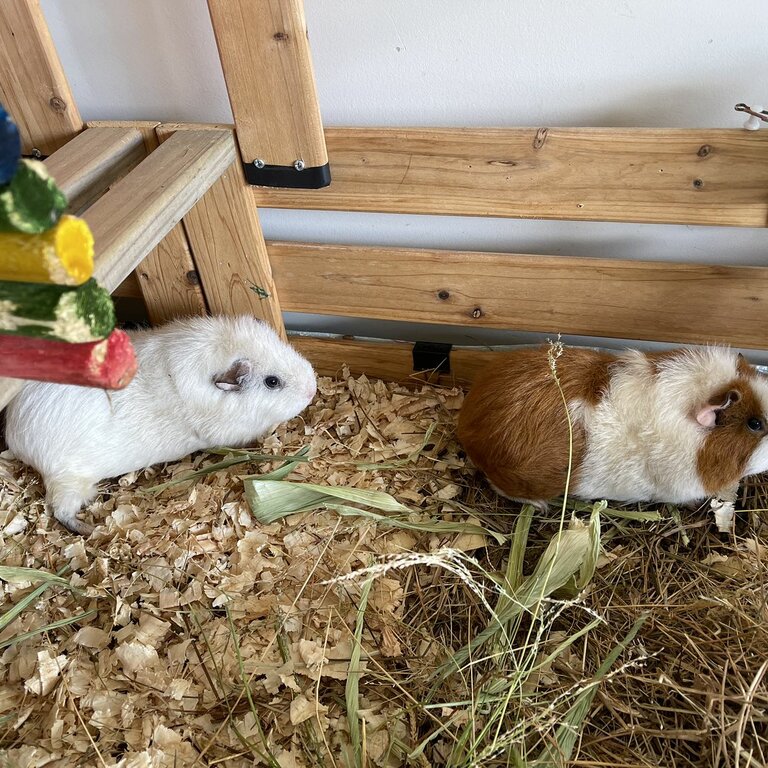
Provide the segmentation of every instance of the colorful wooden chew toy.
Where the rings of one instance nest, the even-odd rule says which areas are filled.
[[[34,235],[17,232],[0,232],[0,278],[6,280],[52,283],[64,285],[79,285],[89,278],[93,271],[93,237],[87,224],[81,219],[66,215],[61,217],[54,227],[43,233]]]
[[[0,376],[111,389],[125,388],[135,374],[137,361],[127,333],[115,329],[115,314],[111,296],[93,280],[93,237],[86,222],[76,217],[63,214],[68,201],[40,162],[20,159],[20,143],[17,128],[0,106]]]
[[[13,178],[0,188],[0,232],[23,232],[31,234],[38,234],[51,228],[57,221],[67,206],[66,198],[48,174],[44,164],[36,160],[21,159]]]
[[[94,342],[79,344],[17,336],[0,335],[0,371],[5,376],[51,382],[112,389],[121,389],[129,383],[136,371],[136,357],[128,335],[124,331],[116,329],[105,339]]]
[[[66,286],[0,281],[0,334],[8,334],[48,338],[75,343],[89,342],[105,338],[114,329],[115,323],[114,307],[109,293],[98,285],[95,280],[91,279],[74,290]]]
[[[14,177],[21,153],[21,145],[20,136],[16,126],[0,104],[0,185],[8,184]]]

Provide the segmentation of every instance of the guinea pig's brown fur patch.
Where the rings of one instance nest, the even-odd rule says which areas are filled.
[[[765,421],[761,403],[749,383],[749,379],[757,374],[754,368],[740,358],[738,371],[741,375],[713,394],[708,404],[717,405],[731,399],[731,403],[717,413],[716,425],[709,430],[697,454],[697,469],[707,493],[714,495],[736,484],[742,476],[752,453],[766,433],[765,427],[761,432],[752,432],[747,425],[748,420],[753,417]]]
[[[464,402],[458,423],[458,437],[471,460],[500,491],[512,498],[544,501],[564,493],[569,460],[569,438],[565,404],[552,376],[546,347],[505,353],[479,376]],[[557,361],[557,373],[567,403],[577,399],[592,405],[598,403],[609,384],[609,367],[616,359],[613,355],[568,347]],[[585,432],[577,421],[573,426],[573,479],[574,483],[585,449]]]

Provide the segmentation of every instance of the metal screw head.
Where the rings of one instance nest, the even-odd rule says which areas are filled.
[[[294,163],[294,168],[298,171],[303,171],[305,167],[305,164],[303,160],[299,159],[297,159]]]
[[[253,164],[257,169],[261,169],[265,167],[265,163],[262,159],[258,159],[258,158],[253,160]]]

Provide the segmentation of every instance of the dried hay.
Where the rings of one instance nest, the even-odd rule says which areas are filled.
[[[765,766],[768,762],[768,609],[766,603],[768,543],[758,515],[739,514],[735,535],[716,534],[709,513],[664,508],[654,511],[583,507],[577,524],[557,509],[543,516],[500,499],[466,466],[452,434],[462,392],[425,386],[418,390],[346,376],[342,381],[321,380],[318,398],[303,417],[283,426],[258,450],[289,457],[310,445],[310,461],[296,464],[288,480],[385,492],[413,511],[398,519],[410,528],[322,508],[260,525],[247,506],[242,477],[279,468],[242,453],[216,459],[203,455],[111,483],[90,510],[101,525],[87,542],[69,534],[44,513],[39,477],[16,462],[0,459],[0,560],[6,568],[27,568],[61,577],[44,579],[36,572],[0,570],[4,594],[0,634],[0,766],[86,766],[133,768],[156,766],[556,766]],[[745,487],[742,507],[765,508],[768,483],[757,480]],[[439,529],[435,522],[469,523],[465,531]],[[209,466],[191,482],[174,482]]]

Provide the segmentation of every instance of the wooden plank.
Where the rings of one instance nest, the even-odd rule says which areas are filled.
[[[94,276],[110,291],[115,289],[138,263],[172,228],[234,160],[236,147],[229,131],[188,131],[170,138],[85,212],[84,218],[91,227],[97,246]]]
[[[155,325],[164,323],[176,317],[207,314],[207,309],[196,268],[192,258],[183,225],[179,222],[147,256],[136,269],[113,293],[117,296],[131,295],[143,299],[150,321]],[[131,127],[139,131],[143,139],[143,153],[148,155],[160,145],[155,131],[159,124],[155,121],[137,121],[133,122],[105,122],[91,123],[87,125]],[[127,281],[128,291],[122,290]]]
[[[300,158],[307,167],[324,166],[328,160],[317,96],[302,0],[262,0],[258,4],[246,0],[207,0],[236,127],[239,146],[244,161],[249,162],[259,158],[269,165],[291,166]]]
[[[88,128],[46,159],[45,164],[49,172],[68,199],[70,212],[77,214],[103,194],[114,181],[127,173],[144,158],[145,154],[141,133],[134,129],[122,127]]]
[[[283,190],[253,187],[256,204],[263,207],[507,217],[765,227],[768,223],[768,133],[739,130],[684,129],[448,129],[326,128],[326,138],[334,182],[321,190]]]
[[[486,253],[269,242],[268,249],[283,309],[289,311],[542,332],[685,343],[723,342],[746,348],[768,348],[765,330],[768,325],[768,267],[710,266],[678,263]]]
[[[136,270],[123,280],[112,293],[113,297],[129,298],[134,299],[144,299],[144,295],[136,273]],[[182,226],[182,234],[184,238],[184,244],[187,248],[186,236],[183,230],[183,225],[176,225],[161,243],[156,247],[161,247],[167,240],[170,235],[177,227]],[[199,314],[196,311],[192,314]]]
[[[35,150],[47,156],[64,145],[83,129],[83,124],[42,13],[38,0],[1,0],[0,5],[0,100],[18,125],[22,139],[22,149],[25,154],[33,154]]]
[[[278,297],[256,207],[251,196],[239,162],[234,162],[184,218],[184,226],[209,308],[214,314],[230,314],[247,313],[263,319],[284,335],[285,331]],[[163,136],[176,131],[175,136],[186,134],[191,130],[178,125],[162,126],[158,127],[158,135]]]
[[[479,371],[488,363],[493,352],[485,349],[455,347],[451,352],[451,373],[443,374],[435,372],[414,372],[412,355],[413,343],[368,341],[352,338],[325,338],[290,334],[289,341],[294,347],[311,361],[319,375],[341,377],[345,364],[353,375],[365,374],[369,377],[414,384],[426,382],[448,386],[467,386],[473,381]]]

